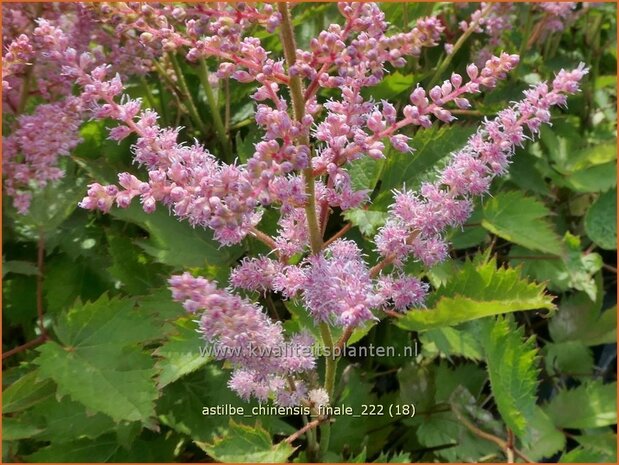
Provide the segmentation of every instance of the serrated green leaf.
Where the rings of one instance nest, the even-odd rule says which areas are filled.
[[[436,376],[434,367],[421,366],[417,363],[413,362],[407,364],[398,370],[397,375],[399,386],[399,400],[404,404],[414,403],[417,409],[421,411],[429,410],[435,404],[436,387]]]
[[[124,346],[145,342],[161,337],[160,328],[153,323],[143,309],[137,307],[135,301],[131,299],[110,298],[106,295],[102,295],[96,302],[89,302],[77,306],[65,313],[59,319],[54,328],[59,341],[70,350],[78,349],[95,353],[101,350],[116,350],[121,351]]]
[[[399,188],[404,184],[409,188],[416,188],[428,176],[433,175],[437,162],[465,144],[470,135],[474,132],[475,128],[467,126],[433,126],[432,128],[422,131],[413,139],[412,146],[415,150],[415,153],[390,153],[381,182],[381,191],[388,195],[392,189]]]
[[[2,275],[3,279],[7,273],[13,273],[27,275],[38,275],[39,273],[38,269],[35,263],[31,262],[16,260],[8,261],[2,264]]]
[[[612,456],[598,450],[582,447],[577,447],[562,455],[558,463],[615,463],[616,461],[611,458]]]
[[[453,248],[457,250],[473,247],[482,244],[488,235],[487,231],[481,226],[481,222],[483,214],[481,204],[476,201],[475,209],[465,224],[460,228],[455,228],[449,232],[448,238]]]
[[[460,461],[478,463],[481,458],[493,454],[500,453],[498,446],[491,442],[482,439],[476,436],[458,420],[452,411],[440,411],[428,416],[417,416],[404,422],[416,427],[416,434],[419,441],[425,447],[434,449],[434,453],[447,462],[455,462]],[[458,386],[452,391],[451,402],[457,405],[462,414],[470,418],[470,421],[486,431],[490,431],[494,434],[500,434],[500,425],[489,412],[481,408],[476,404],[475,399],[467,389],[462,386]]]
[[[419,335],[420,341],[424,350],[427,350],[429,344],[434,344],[438,351],[448,356],[462,356],[474,360],[481,360],[483,357],[483,352],[480,341],[471,333],[463,329],[459,329],[448,327],[428,330]]]
[[[84,439],[73,441],[66,443],[52,444],[38,450],[34,453],[26,457],[31,462],[38,462],[43,463],[47,462],[58,463],[66,462],[81,463],[87,462],[100,463],[109,461],[121,446],[117,441],[116,436],[112,434],[108,434],[94,440]]]
[[[91,410],[104,413],[117,421],[140,421],[153,427],[154,402],[158,394],[153,382],[155,371],[150,357],[136,349],[108,352],[103,351],[98,355],[91,353],[82,354],[80,350],[70,351],[53,342],[49,342],[39,348],[40,355],[35,361],[40,367],[41,374],[55,381],[60,395],[68,395],[74,400],[80,402]]]
[[[558,343],[549,343],[544,347],[545,355],[544,360],[546,367],[546,371],[551,374],[556,374],[565,373],[571,377],[588,376],[593,373],[594,363],[593,355],[590,349],[581,341],[565,341]]]
[[[21,421],[11,417],[6,417],[2,416],[2,437],[3,441],[13,441],[30,438],[40,433],[43,429],[36,425]]]
[[[592,204],[585,217],[585,230],[590,239],[600,247],[607,250],[617,250],[617,231],[616,227],[617,223],[617,189],[611,189],[603,194]]]
[[[516,326],[511,319],[499,317],[495,322],[489,322],[484,332],[483,343],[492,392],[500,414],[507,425],[518,437],[523,437],[533,419],[536,402],[536,388],[538,383],[537,352],[533,338],[525,339],[523,328]]]
[[[224,463],[284,463],[295,450],[290,444],[283,442],[273,444],[270,434],[258,424],[254,427],[236,423],[231,419],[228,433],[218,438],[211,443],[196,443],[215,460]]]
[[[243,253],[242,248],[238,246],[228,247],[221,247],[212,237],[212,233],[199,227],[193,228],[187,221],[180,221],[176,218],[163,207],[150,214],[145,213],[138,205],[133,205],[127,209],[112,209],[111,214],[115,217],[136,224],[148,231],[150,235],[150,239],[137,241],[138,245],[159,262],[178,268],[197,267],[203,267],[207,265],[227,266],[234,262]]]
[[[569,390],[565,389],[560,391],[543,407],[545,411],[553,421],[555,425],[562,428],[587,429],[613,425],[617,423],[617,382],[604,384],[600,381],[593,381]]]
[[[152,289],[160,286],[164,283],[161,278],[162,266],[153,262],[148,255],[130,241],[118,234],[108,231],[106,235],[109,248],[109,252],[112,259],[112,266],[107,269],[114,279],[118,280],[117,286],[133,295],[140,295],[145,294]]]
[[[523,453],[529,458],[534,461],[541,461],[545,458],[549,458],[564,448],[566,441],[565,435],[557,429],[550,419],[539,406],[536,406],[531,416],[531,420],[528,425],[523,440]]]
[[[378,211],[367,210],[363,208],[353,208],[355,209],[350,209],[344,212],[344,218],[354,226],[358,228],[361,233],[366,236],[371,236],[375,234],[380,227],[384,225],[387,217],[387,213]]]
[[[415,77],[413,74],[404,75],[398,71],[387,74],[384,79],[382,79],[380,83],[363,93],[368,94],[373,98],[377,100],[384,99],[391,99],[400,94],[406,91],[410,91],[414,89]]]
[[[162,345],[157,348],[153,355],[160,357],[155,366],[159,373],[158,380],[158,387],[162,388],[187,374],[192,372],[204,366],[209,360],[209,358],[201,355],[200,350],[202,341],[196,332],[196,324],[189,319],[184,318],[177,321],[175,325],[175,330]]]
[[[532,197],[528,197],[518,191],[500,192],[486,202],[483,209],[482,227],[504,239],[531,249],[558,255],[562,254],[561,240],[552,227],[550,222],[546,219],[550,212],[542,203]]]
[[[373,191],[379,179],[380,174],[385,161],[384,159],[377,160],[369,157],[363,157],[349,163],[347,166],[349,175],[351,180],[351,186],[355,191],[362,190]]]
[[[522,279],[518,270],[509,268],[496,268],[496,260],[492,259],[488,263],[476,265],[470,261],[466,262],[462,268],[450,281],[430,295],[427,301],[427,308],[409,311],[402,317],[397,319],[396,324],[406,330],[421,331],[439,327],[452,326],[468,321],[488,316],[524,310],[543,309],[553,310],[552,297],[545,294],[543,286]]]
[[[38,237],[39,231],[43,231],[46,237],[50,237],[58,233],[59,227],[75,210],[79,201],[83,198],[86,187],[86,180],[68,174],[59,181],[50,183],[44,188],[35,192],[32,198],[30,208],[27,215],[19,216],[18,221],[22,233],[29,237]]]
[[[161,330],[129,299],[108,299],[105,295],[95,302],[76,307],[62,315],[55,327],[58,343],[50,341],[36,349],[41,353],[35,362],[39,367],[40,376],[51,379],[57,384],[59,396],[69,395],[73,400],[81,403],[90,410],[103,413],[118,421],[140,421],[152,427],[154,412],[154,401],[158,395],[153,379],[155,372],[152,358],[141,349],[141,345],[158,337]]]
[[[559,311],[549,320],[549,332],[554,342],[580,341],[589,346],[616,342],[616,331],[617,313],[616,306],[601,312],[601,303],[592,302],[585,293],[577,293],[563,299]]]
[[[184,435],[190,436],[194,441],[208,442],[212,440],[214,435],[224,432],[228,422],[229,416],[203,414],[203,407],[209,408],[227,405],[237,408],[243,408],[243,414],[250,414],[252,419],[246,420],[242,417],[237,417],[246,421],[259,421],[270,433],[285,436],[293,433],[295,429],[275,416],[253,415],[253,409],[259,404],[254,401],[248,403],[239,397],[227,387],[229,373],[225,372],[214,364],[207,364],[204,368],[194,371],[181,379],[164,387],[162,396],[157,402],[157,412],[161,423]]]
[[[100,413],[89,413],[83,405],[77,402],[72,401],[65,397],[60,400],[54,399],[50,399],[36,406],[32,411],[33,414],[39,415],[44,419],[45,425],[45,431],[38,436],[39,439],[46,440],[56,443],[68,442],[84,438],[94,439],[117,427],[114,421],[109,417]]]
[[[598,289],[594,276],[603,266],[602,258],[598,253],[582,251],[580,238],[566,231],[563,241],[565,253],[562,257],[542,255],[538,253],[519,246],[512,247],[509,254],[511,265],[522,265],[524,273],[532,275],[538,281],[549,281],[549,288],[553,290],[564,291],[570,288],[585,291],[591,300],[595,300]]]
[[[396,418],[391,418],[387,415],[371,417],[373,421],[359,421],[359,419],[349,415],[337,415],[331,427],[331,436],[329,449],[334,452],[340,453],[346,450],[353,454],[360,454],[365,446],[369,457],[383,448],[387,441],[389,434],[393,429],[392,425]],[[379,398],[376,393],[372,392],[373,385],[368,381],[360,370],[351,366],[344,371],[341,380],[343,388],[337,403],[352,408],[354,413],[361,413],[363,405],[375,405],[395,403],[395,394],[391,397],[383,396]],[[382,411],[387,412],[387,407]]]
[[[441,361],[440,365],[436,368],[436,403],[445,403],[449,402],[451,397],[459,386],[465,387],[466,391],[475,397],[478,397],[487,381],[487,375],[483,368],[473,363],[466,363],[453,367],[444,361]]]
[[[617,186],[617,161],[594,166],[578,171],[566,176],[564,180],[564,184],[571,189],[577,192],[587,193],[592,192],[604,192]]]
[[[390,454],[386,452],[381,452],[379,456],[374,460],[374,463],[412,463],[411,458],[409,453],[401,452]]]
[[[608,458],[605,462],[616,463],[617,459],[617,433],[611,431],[575,436],[574,438],[583,448],[605,454]]]
[[[34,370],[21,377],[2,392],[2,412],[5,414],[11,413],[27,409],[53,396],[57,388],[51,380],[40,377],[38,370]]]

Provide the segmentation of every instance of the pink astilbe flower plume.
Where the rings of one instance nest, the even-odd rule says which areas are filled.
[[[273,323],[263,311],[256,304],[223,290],[219,290],[215,284],[203,278],[190,276],[189,272],[171,277],[169,282],[174,300],[181,302],[187,311],[198,316],[200,332],[208,343],[213,345],[212,355],[217,359],[226,360],[234,365],[235,371],[228,385],[245,399],[253,396],[263,401],[287,388],[286,377],[305,372],[314,368],[315,361],[311,351],[313,339],[305,334],[299,334],[286,341],[280,323]]]
[[[469,216],[472,209],[471,198],[486,193],[493,178],[505,173],[516,147],[521,146],[527,138],[525,129],[529,130],[532,136],[536,136],[542,124],[548,124],[551,118],[550,109],[554,106],[565,106],[568,95],[578,92],[580,82],[588,70],[582,64],[572,71],[561,70],[551,84],[541,83],[524,92],[525,98],[499,113],[495,119],[485,121],[478,131],[469,140],[464,148],[452,155],[452,160],[439,174],[437,181],[424,184],[418,192],[407,191],[396,192],[395,201],[390,210],[390,217],[375,238],[378,251],[396,265],[401,265],[410,253],[429,267],[447,257],[447,246],[443,237],[443,232],[447,226],[458,226],[463,224]]]

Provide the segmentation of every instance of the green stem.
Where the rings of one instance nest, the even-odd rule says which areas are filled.
[[[217,136],[224,152],[225,159],[228,163],[232,161],[232,150],[227,137],[225,128],[219,111],[218,104],[208,77],[208,69],[205,61],[203,58],[199,60],[199,73],[198,73],[202,86],[205,93],[211,114],[215,128]]]
[[[335,378],[338,360],[335,356],[334,351],[334,344],[329,324],[322,322],[319,327],[324,345],[328,348],[328,352],[325,358],[325,371],[324,388],[329,395],[330,402],[333,402],[335,389]],[[322,459],[327,452],[329,447],[331,427],[329,421],[328,421],[320,425],[320,455]]]
[[[308,200],[305,207],[312,253],[319,254],[323,246],[322,236],[316,213],[315,183],[310,161],[309,167],[302,171]],[[278,8],[282,17],[281,28],[281,34],[284,54],[289,70],[296,62],[296,46],[289,8],[286,3],[278,3]],[[333,355],[333,340],[329,326],[324,322],[319,325],[323,343],[330,348],[331,353],[325,358],[325,387],[331,399],[333,398],[337,360]],[[293,114],[296,121],[301,121],[305,113],[305,102],[303,84],[299,76],[289,76],[289,86],[293,109]],[[330,425],[328,421],[320,425],[320,453],[323,458],[328,449],[330,437]],[[298,142],[309,147],[313,156],[308,133],[303,132]]]
[[[332,336],[329,325],[323,322],[319,327],[324,344],[327,349],[328,353],[326,357],[325,379],[324,386],[325,389],[328,393],[331,400],[334,394],[335,380],[335,374],[338,360],[334,353],[334,345]]]
[[[23,113],[25,109],[30,93],[30,89],[34,64],[31,64],[27,69],[22,82],[22,86],[19,103],[18,102],[17,113],[18,115]]]
[[[140,76],[139,79],[146,96],[146,101],[147,99],[148,104],[151,108],[156,109],[157,107],[156,102],[149,85],[144,76]]]
[[[328,420],[327,422],[321,424],[320,429],[320,443],[319,441],[320,447],[320,457],[323,458],[327,455],[330,440],[331,426]]]
[[[533,16],[531,12],[531,4],[526,5],[527,10],[525,24],[525,29],[523,34],[520,48],[519,55],[522,59],[528,47],[527,46],[533,23]]]
[[[489,4],[481,13],[479,18],[475,22],[471,23],[467,29],[454,45],[451,53],[447,55],[445,59],[442,61],[429,83],[429,87],[431,87],[435,84],[442,74],[450,65],[454,56],[470,36],[474,32],[478,25],[480,20],[486,16],[493,4]]]
[[[305,207],[312,251],[313,254],[319,254],[322,248],[322,238],[316,214],[315,193],[315,184],[311,166],[311,162],[309,167],[303,171],[303,175],[305,184],[305,189],[308,199]],[[287,3],[278,3],[278,9],[282,16],[281,31],[282,42],[285,58],[289,69],[296,63],[296,47],[289,9]],[[305,113],[305,104],[303,85],[299,75],[289,77],[289,85],[293,109],[294,117],[296,121],[301,121]],[[304,132],[299,138],[300,143],[309,147],[310,145],[309,136]]]
[[[158,76],[156,83],[160,101],[161,105],[161,115],[164,126],[169,126],[169,121],[170,121],[168,113],[168,104],[167,100],[168,100],[164,94],[164,89],[160,78]]]
[[[179,87],[186,100],[185,104],[189,112],[190,116],[197,128],[201,131],[203,135],[206,135],[207,129],[204,123],[201,119],[198,112],[188,87],[187,83],[177,58],[173,53],[169,53],[169,57],[177,77]]]

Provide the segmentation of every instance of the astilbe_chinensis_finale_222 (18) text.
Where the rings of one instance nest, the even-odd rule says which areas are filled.
[[[316,356],[312,348],[321,342],[333,346],[332,331],[347,335],[384,312],[420,311],[430,290],[429,284],[405,271],[406,262],[413,260],[428,268],[448,257],[447,230],[462,226],[472,213],[474,198],[487,194],[494,178],[506,174],[516,148],[539,135],[541,125],[550,124],[552,107],[564,107],[587,72],[585,65],[558,72],[552,80],[536,84],[482,125],[433,177],[416,188],[395,191],[386,221],[372,238],[379,260],[368,264],[361,248],[351,239],[324,240],[329,213],[367,206],[370,192],[356,189],[348,169],[359,159],[384,159],[391,150],[412,153],[410,129],[424,130],[434,125],[452,123],[455,109],[469,109],[476,94],[491,91],[518,66],[520,56],[506,53],[491,54],[429,89],[418,85],[409,90],[409,103],[399,110],[392,102],[364,97],[364,89],[379,85],[389,70],[404,66],[408,57],[418,57],[424,49],[439,46],[445,28],[438,17],[421,17],[409,31],[392,33],[377,3],[340,3],[341,24],[332,24],[310,41],[307,50],[296,49],[287,5],[236,4],[201,7],[147,6],[148,15],[132,14],[133,4],[107,5],[120,33],[128,32],[138,51],[132,65],[136,74],[154,57],[182,52],[189,65],[205,66],[206,60],[216,58],[219,63],[214,75],[253,85],[254,121],[262,133],[253,154],[244,162],[216,158],[197,140],[191,144],[179,142],[181,127],[162,127],[158,113],[125,92],[126,57],[116,57],[125,67],[107,64],[104,58],[58,26],[41,19],[31,35],[21,35],[8,45],[10,57],[3,70],[3,88],[11,92],[12,77],[27,60],[50,61],[55,77],[41,78],[41,87],[59,97],[54,103],[40,106],[34,114],[19,117],[20,129],[6,138],[3,159],[6,191],[23,214],[29,209],[28,182],[45,183],[63,176],[54,159],[79,144],[78,127],[87,118],[115,120],[108,137],[117,142],[132,136],[133,159],[143,174],[119,173],[117,184],[91,183],[80,207],[106,213],[115,208],[126,208],[138,200],[146,214],[162,207],[197,228],[208,228],[221,246],[232,246],[251,236],[265,243],[271,251],[265,255],[245,257],[232,271],[228,283],[218,283],[188,272],[169,277],[171,294],[195,319],[202,336],[233,369],[228,386],[241,397],[285,406],[327,404],[333,393],[333,365],[327,364],[324,383],[318,383]],[[322,342],[309,327],[291,335],[249,296],[273,292],[298,302],[320,330]],[[265,49],[260,39],[247,33],[261,28],[282,34],[283,57]],[[493,38],[492,11],[460,27],[482,30]],[[277,213],[277,232],[270,236],[259,228],[266,210]],[[33,139],[32,127],[44,125],[46,139]],[[47,116],[50,112],[63,116],[58,128]],[[331,97],[323,102],[316,94],[327,88]],[[80,88],[76,96],[70,89],[75,83]],[[11,155],[21,152],[25,160]]]

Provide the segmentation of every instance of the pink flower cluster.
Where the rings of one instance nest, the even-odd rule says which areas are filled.
[[[77,132],[82,121],[81,101],[77,98],[71,97],[57,103],[39,105],[33,114],[25,114],[18,117],[16,129],[7,137],[3,138],[2,170],[6,179],[4,185],[5,191],[13,200],[13,204],[20,213],[25,214],[29,208],[32,195],[30,191],[33,184],[40,189],[50,181],[60,179],[64,173],[57,165],[59,156],[68,156],[81,140]]]
[[[299,333],[286,340],[280,323],[273,323],[257,304],[216,288],[215,284],[203,278],[195,277],[188,273],[171,277],[169,281],[173,299],[181,303],[188,312],[198,315],[200,332],[206,341],[214,346],[212,352],[215,358],[228,361],[235,367],[228,385],[243,398],[248,399],[253,396],[262,401],[274,397],[280,405],[297,405],[303,400],[307,390],[303,381],[293,378],[315,367],[315,362],[311,348],[314,343],[313,338],[305,333]],[[288,379],[294,380],[293,386]]]
[[[237,288],[264,293],[271,291],[278,292],[286,299],[299,298],[316,322],[326,322],[341,326],[354,327],[376,318],[372,310],[387,308],[392,306],[399,310],[422,306],[429,287],[415,277],[398,275],[381,276],[375,278],[363,258],[361,251],[354,241],[340,239],[335,241],[320,254],[310,256],[298,265],[289,265],[266,257],[246,258],[231,273],[230,284]]]
[[[428,267],[445,259],[449,250],[442,234],[447,226],[461,226],[470,215],[473,197],[486,193],[493,178],[506,172],[515,148],[522,145],[527,137],[524,132],[526,127],[535,137],[541,125],[550,121],[550,108],[566,105],[566,96],[578,92],[580,81],[588,71],[582,64],[572,71],[560,71],[549,87],[545,82],[525,91],[525,98],[499,113],[495,119],[485,122],[464,148],[454,154],[450,163],[443,169],[434,183],[425,183],[418,192],[406,191],[396,192],[395,201],[390,210],[390,217],[375,239],[378,251],[391,262],[399,266],[412,254]]]

